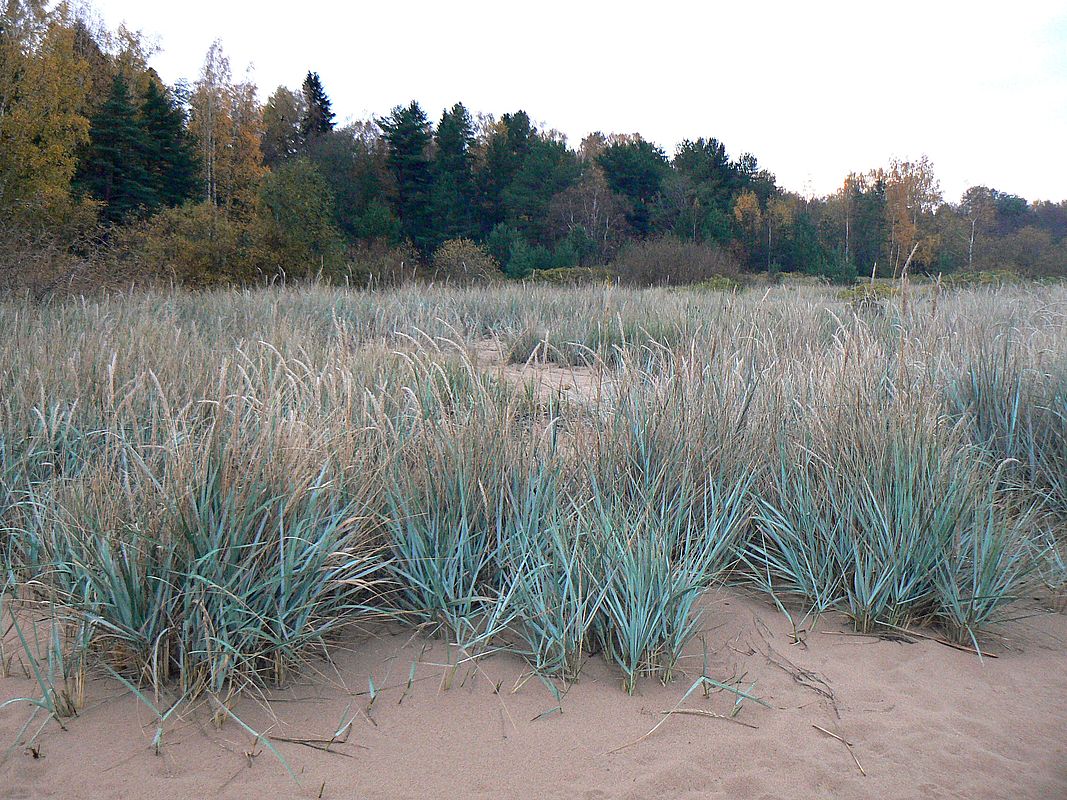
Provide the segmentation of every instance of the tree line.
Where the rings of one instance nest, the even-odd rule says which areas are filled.
[[[103,270],[168,274],[191,283],[252,280],[279,275],[387,280],[431,262],[446,243],[467,242],[507,276],[519,278],[544,270],[624,264],[648,252],[685,253],[718,272],[734,269],[812,274],[845,281],[861,276],[1005,269],[1031,276],[1067,275],[1067,202],[1035,202],[985,186],[970,187],[958,203],[945,202],[929,159],[894,160],[886,167],[848,175],[835,193],[812,199],[787,190],[749,152],[734,156],[713,136],[687,139],[670,153],[638,134],[591,133],[575,146],[521,109],[498,117],[474,113],[459,102],[432,119],[416,101],[396,107],[382,117],[340,125],[320,76],[310,69],[298,88],[278,87],[262,105],[253,81],[235,77],[220,44],[212,45],[196,81],[167,87],[150,65],[151,50],[137,33],[107,30],[84,11],[39,0],[7,0],[0,17],[0,216],[7,283],[34,269],[42,252],[99,261]],[[636,272],[645,281],[671,281],[670,265],[650,272],[647,264]]]

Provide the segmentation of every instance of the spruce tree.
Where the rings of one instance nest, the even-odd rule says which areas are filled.
[[[457,238],[475,238],[477,231],[474,203],[475,199],[475,187],[471,147],[474,142],[473,124],[469,112],[462,104],[457,104],[451,109],[445,111],[438,126],[435,138],[436,148],[433,172],[434,180],[431,205],[438,236],[441,240]]]
[[[301,126],[301,133],[306,140],[328,133],[334,129],[335,123],[335,115],[332,111],[331,102],[322,85],[320,77],[317,73],[309,71],[302,86],[305,108]]]
[[[180,205],[195,194],[199,187],[196,148],[185,127],[185,114],[171,93],[155,80],[150,80],[141,108],[140,122],[145,136],[145,154],[150,186],[158,205],[170,207]]]
[[[143,210],[158,206],[159,198],[153,190],[151,177],[146,166],[148,143],[128,87],[124,78],[118,74],[114,79],[107,99],[90,120],[90,142],[75,179],[75,185],[79,190],[104,203],[103,217],[111,222],[125,222]]]
[[[496,225],[506,220],[504,194],[523,165],[529,153],[536,132],[527,113],[521,110],[513,114],[504,114],[486,142],[484,163],[478,175],[481,204],[481,225],[483,232],[487,233]]]
[[[430,160],[428,155],[431,142],[431,124],[418,103],[413,101],[408,107],[395,107],[389,117],[378,120],[388,145],[387,162],[396,183],[397,207],[405,235],[425,254],[431,251],[436,240],[430,200],[433,180]]]

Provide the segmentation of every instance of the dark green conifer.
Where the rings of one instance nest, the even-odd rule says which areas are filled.
[[[122,222],[158,206],[159,198],[153,189],[151,175],[146,167],[148,152],[147,137],[125,79],[119,74],[114,79],[107,99],[91,119],[90,141],[75,180],[76,187],[87,195],[104,203],[103,215],[105,219],[114,222]]]
[[[142,105],[140,122],[145,135],[145,154],[150,186],[158,205],[168,207],[180,205],[195,195],[199,186],[197,178],[197,153],[193,142],[186,129],[184,112],[171,93],[155,80],[150,80]]]
[[[395,107],[389,117],[378,120],[388,146],[387,162],[395,180],[397,210],[402,222],[405,235],[425,254],[431,252],[436,240],[430,202],[433,180],[429,152],[431,141],[431,123],[418,103],[413,101],[410,105]]]
[[[473,124],[469,111],[461,104],[457,104],[444,112],[435,135],[435,155],[433,169],[434,182],[431,201],[433,216],[436,222],[436,232],[440,240],[463,238],[474,238],[478,232],[475,211],[475,183],[471,147],[474,142]]]
[[[305,140],[329,133],[335,126],[335,115],[332,111],[332,104],[323,87],[319,74],[309,71],[302,86],[302,92],[304,96],[305,108],[301,126],[301,132]]]

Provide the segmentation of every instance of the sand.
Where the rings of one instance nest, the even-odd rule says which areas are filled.
[[[456,671],[452,688],[441,688],[448,657],[444,645],[389,627],[352,634],[321,673],[269,694],[270,709],[250,697],[241,700],[236,711],[247,723],[276,737],[329,739],[348,708],[356,717],[347,740],[327,753],[293,742],[274,742],[299,779],[297,784],[270,752],[232,721],[215,730],[205,707],[168,722],[161,755],[153,754],[154,722],[147,710],[112,680],[92,680],[86,708],[62,730],[51,724],[39,739],[39,755],[14,751],[0,769],[0,797],[9,798],[435,798],[873,798],[1067,798],[1067,615],[1023,607],[1026,618],[1004,625],[989,647],[1000,657],[983,659],[924,639],[908,643],[847,635],[840,620],[825,616],[800,646],[791,643],[789,622],[761,599],[724,589],[709,597],[705,636],[709,674],[721,681],[739,677],[770,709],[746,701],[735,720],[675,714],[653,731],[665,710],[678,707],[728,715],[734,707],[733,695],[696,693],[678,704],[704,666],[703,645],[695,641],[677,679],[667,686],[646,678],[631,698],[622,691],[617,672],[595,656],[554,713],[555,698],[535,679],[512,691],[524,668],[517,658],[498,654]],[[11,743],[27,712],[23,706],[0,711],[0,744]],[[33,691],[33,684],[18,675],[0,679],[0,701]],[[377,697],[368,710],[368,679],[376,683]],[[417,663],[415,684],[405,687],[413,661]],[[850,741],[850,748],[814,725]]]
[[[572,402],[591,403],[610,396],[615,383],[610,374],[604,370],[588,366],[560,365],[550,361],[535,359],[527,363],[515,364],[508,363],[503,343],[493,339],[481,339],[469,348],[467,355],[474,366],[513,386],[530,386],[539,401],[562,399]]]

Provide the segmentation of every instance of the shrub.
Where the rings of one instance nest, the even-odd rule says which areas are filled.
[[[489,234],[485,241],[485,248],[498,263],[506,266],[511,259],[513,251],[519,244],[525,244],[525,239],[518,230],[504,223],[497,223]]]
[[[718,276],[693,284],[688,289],[715,292],[735,292],[740,290],[745,286],[742,282],[736,279],[725,276]]]
[[[547,269],[555,267],[552,253],[542,245],[531,245],[522,240],[515,243],[508,260],[504,265],[504,272],[508,277],[517,278],[524,278],[536,270]]]
[[[413,281],[422,274],[418,254],[414,247],[407,242],[392,246],[387,240],[378,239],[361,243],[349,248],[345,273],[346,280],[354,286],[365,288],[399,286]]]
[[[578,225],[570,229],[565,237],[556,244],[553,254],[554,267],[563,267],[586,266],[597,260],[599,249],[597,243],[589,234],[584,226]]]
[[[605,284],[612,283],[614,279],[614,273],[606,267],[563,267],[536,271],[529,276],[528,280],[534,283],[561,286],[579,286]]]
[[[445,241],[434,253],[432,261],[433,276],[435,280],[464,284],[493,282],[501,278],[500,264],[483,248],[467,238]]]
[[[226,209],[209,202],[189,203],[180,207],[166,209],[138,226],[129,226],[120,235],[121,249],[127,259],[140,263],[150,276],[191,286],[204,286],[225,283],[244,283],[271,277],[301,278],[320,275],[337,280],[344,276],[344,251],[342,239],[333,222],[332,199],[324,181],[310,161],[299,158],[266,175],[253,209]]]
[[[869,308],[878,306],[900,294],[899,288],[894,284],[882,282],[863,282],[847,289],[843,289],[837,293],[837,298],[850,303],[857,308]]]
[[[1018,273],[1005,269],[992,270],[967,271],[954,273],[944,276],[941,282],[945,288],[998,287],[1021,282],[1021,277]]]
[[[367,206],[363,213],[356,218],[350,233],[361,240],[384,240],[390,243],[397,244],[401,242],[403,238],[402,225],[399,219],[384,201],[372,200]]]
[[[141,260],[150,275],[164,280],[169,279],[185,285],[200,286],[251,280],[257,275],[259,263],[256,247],[258,232],[253,220],[229,215],[210,202],[199,202],[164,210],[140,225],[129,229],[124,239],[124,250],[133,258]]]
[[[692,284],[722,276],[735,277],[741,272],[737,261],[718,245],[685,240],[668,235],[632,244],[625,248],[611,268],[622,283],[643,286]]]
[[[123,282],[107,262],[100,240],[102,232],[98,223],[96,203],[88,202],[43,202],[23,204],[9,213],[0,225],[0,291],[28,292],[37,299],[64,292],[73,294],[90,293],[106,283],[113,285]]]

